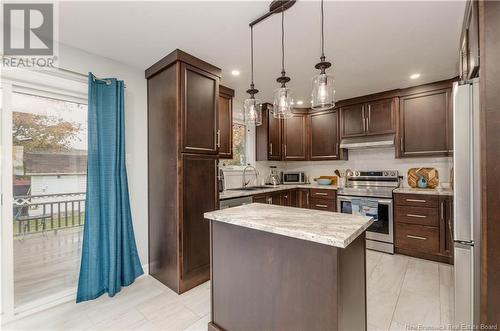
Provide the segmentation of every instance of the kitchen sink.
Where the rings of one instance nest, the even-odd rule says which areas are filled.
[[[245,187],[237,188],[227,189],[230,191],[234,191],[232,190],[239,191],[251,191],[258,190],[262,189],[273,188],[273,186],[248,186],[250,187]]]

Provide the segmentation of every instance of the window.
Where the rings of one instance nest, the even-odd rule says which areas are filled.
[[[246,165],[246,127],[244,124],[233,122],[233,159],[225,161],[225,165],[232,166],[242,166]]]

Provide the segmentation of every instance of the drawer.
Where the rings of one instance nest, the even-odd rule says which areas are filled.
[[[395,204],[398,205],[414,206],[419,207],[424,207],[437,208],[439,204],[439,196],[435,195],[413,194],[395,194]]]
[[[335,212],[336,210],[336,201],[331,199],[326,199],[310,198],[309,206],[311,210],[312,209],[321,210]]]
[[[434,226],[439,226],[439,214],[437,208],[420,207],[408,206],[403,206],[399,205],[401,206],[396,206],[395,221],[399,223],[406,223],[423,225]]]
[[[439,232],[438,228],[434,227],[401,223],[396,223],[396,240],[395,244],[397,248],[421,252],[425,253],[438,254],[439,252]]]
[[[335,200],[336,198],[336,192],[335,190],[323,189],[311,189],[310,192],[312,198],[326,199],[330,199]]]

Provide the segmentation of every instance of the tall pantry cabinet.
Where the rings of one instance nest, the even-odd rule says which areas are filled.
[[[209,223],[203,219],[203,213],[218,208],[217,170],[219,148],[218,113],[220,69],[182,51],[175,50],[146,70],[148,93],[148,174],[149,196],[149,270],[151,275],[176,292],[182,293],[210,279]]]

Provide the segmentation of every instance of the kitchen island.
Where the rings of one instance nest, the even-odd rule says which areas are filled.
[[[264,204],[254,203],[232,208],[205,213],[205,218],[210,221],[211,275],[211,320],[208,330],[366,330],[366,320],[365,231],[374,221],[369,217]]]

